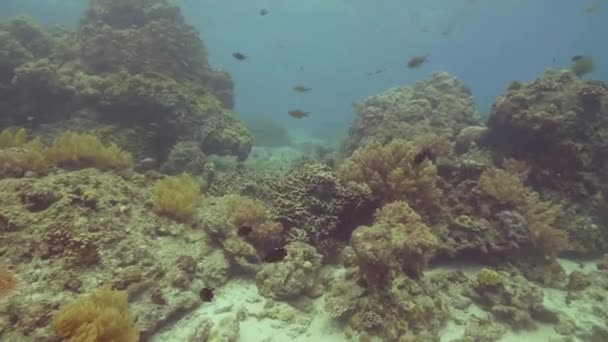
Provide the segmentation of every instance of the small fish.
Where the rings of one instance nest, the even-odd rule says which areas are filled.
[[[311,88],[307,87],[302,84],[297,84],[291,88],[297,92],[302,93],[307,92],[311,90]]]
[[[238,228],[238,235],[243,237],[247,237],[253,230],[253,228],[249,225],[244,225]]]
[[[291,110],[288,112],[291,117],[295,118],[300,119],[304,117],[308,117],[310,113],[311,112],[305,112],[301,110],[297,109],[295,110]]]
[[[586,57],[582,55],[575,55],[577,56],[573,56],[571,59],[571,61],[575,62],[583,59],[584,58]]]
[[[417,165],[421,164],[424,160],[433,160],[434,156],[431,150],[427,148],[425,148],[416,154],[413,160],[413,165]]]
[[[138,162],[142,165],[148,165],[153,164],[157,161],[153,158],[151,157],[147,157],[142,159]]]
[[[270,13],[270,11],[266,9],[260,9],[259,11],[259,15],[261,16],[265,16]]]
[[[601,3],[598,1],[596,1],[585,8],[585,12],[591,14],[589,13],[594,13],[600,10],[601,6]]]
[[[287,256],[287,250],[284,248],[273,248],[263,259],[264,261],[269,263],[273,263],[281,261]]]
[[[206,287],[200,290],[199,296],[203,302],[212,302],[214,297],[214,293],[213,289]]]
[[[407,63],[407,67],[411,69],[419,68],[420,67],[425,63],[428,61],[429,54],[426,55],[413,57]]]
[[[240,52],[234,52],[232,55],[234,58],[240,61],[242,61],[248,59],[248,56]]]

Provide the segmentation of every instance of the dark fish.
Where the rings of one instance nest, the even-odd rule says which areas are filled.
[[[201,290],[199,294],[199,295],[202,301],[207,302],[212,302],[214,298],[214,293],[213,289],[206,287],[202,289]]]
[[[407,67],[411,69],[419,68],[421,66],[428,61],[428,55],[429,56],[428,54],[423,56],[417,56],[410,59],[407,63]]]
[[[264,16],[270,13],[270,11],[266,9],[260,9],[259,14],[260,16]]]
[[[311,90],[311,88],[307,87],[302,84],[297,84],[291,88],[293,89],[293,90],[300,93],[307,92]]]
[[[598,1],[597,1],[593,3],[592,4],[585,8],[585,12],[588,13],[594,13],[600,10],[601,6],[601,3]]]
[[[238,230],[238,235],[243,237],[247,237],[253,230],[253,229],[251,226],[247,225],[242,225]]]
[[[427,148],[425,148],[416,154],[413,160],[413,165],[417,165],[421,164],[424,160],[433,160],[434,156],[431,150]]]
[[[274,248],[263,258],[264,262],[273,263],[279,262],[283,260],[287,255],[287,250],[284,248]]]
[[[310,113],[311,112],[305,112],[301,110],[297,109],[295,110],[291,110],[288,112],[291,117],[295,118],[300,119],[304,117],[308,117]]]
[[[571,59],[571,61],[577,61],[582,59],[586,56],[579,55],[575,55],[577,56],[573,56]]]
[[[240,52],[236,52],[231,55],[236,59],[242,61],[248,59],[248,56]]]

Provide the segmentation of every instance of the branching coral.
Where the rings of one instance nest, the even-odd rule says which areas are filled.
[[[538,194],[526,188],[520,178],[499,169],[489,169],[484,171],[480,177],[477,191],[486,196],[482,201],[481,206],[485,207],[484,211],[491,213],[498,210],[497,214],[503,213],[505,209],[513,209],[521,214],[527,227],[530,240],[536,248],[548,258],[555,258],[560,252],[573,248],[565,231],[555,228],[555,224],[561,208],[557,205],[541,200]],[[492,208],[493,201],[497,208]]]
[[[185,173],[179,176],[169,176],[157,181],[154,187],[153,204],[153,210],[158,214],[168,216],[177,220],[187,220],[193,215],[201,200],[201,194],[200,187],[196,181],[189,175]]]
[[[79,298],[67,305],[54,317],[53,326],[54,331],[65,341],[78,342],[115,341],[134,342],[139,341],[139,333],[134,324],[134,319],[129,311],[126,292],[112,290],[108,285],[96,290],[89,295]]]
[[[402,140],[395,140],[385,146],[375,143],[356,151],[342,166],[339,171],[339,177],[345,181],[353,181],[365,184],[369,187],[373,194],[385,203],[397,200],[403,200],[419,211],[429,210],[436,207],[437,202],[441,195],[441,190],[436,186],[437,169],[432,161],[419,155],[422,151],[415,144]]]

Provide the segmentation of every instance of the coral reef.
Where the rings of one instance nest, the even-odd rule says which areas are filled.
[[[0,125],[22,124],[42,135],[52,134],[54,130],[70,129],[75,131],[110,130],[128,140],[119,143],[138,158],[154,158],[163,162],[173,145],[180,141],[192,141],[206,154],[232,154],[243,160],[249,154],[253,140],[252,136],[230,111],[234,103],[232,96],[232,81],[226,72],[213,70],[208,64],[205,49],[195,29],[186,23],[178,7],[164,0],[123,1],[91,1],[75,33],[65,29],[42,30],[29,19],[21,17],[0,23],[0,43],[7,55],[0,66],[0,99],[7,99],[0,106],[0,112],[5,120]]]
[[[358,115],[349,132],[349,136],[345,143],[345,150],[350,153],[375,141],[384,144],[396,139],[411,140],[421,135],[430,134],[443,135],[453,137],[463,128],[478,123],[479,117],[472,95],[466,86],[449,74],[442,72],[431,75],[430,79],[419,82],[411,87],[394,88],[383,93],[369,98],[353,107]]]
[[[301,295],[312,295],[315,288],[318,284],[319,270],[321,263],[321,255],[319,255],[314,247],[301,242],[295,242],[286,246],[287,256],[281,262],[265,264],[256,275],[257,287],[262,295],[279,300],[294,299]]]
[[[302,229],[308,240],[316,244],[330,237],[341,239],[348,238],[351,231],[359,224],[369,220],[374,210],[373,199],[369,190],[366,186],[350,182],[343,182],[326,166],[315,164],[310,164],[294,169],[269,186],[272,192],[270,202],[277,219],[288,230]]]

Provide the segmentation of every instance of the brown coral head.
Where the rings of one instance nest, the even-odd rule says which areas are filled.
[[[0,269],[0,300],[7,298],[12,295],[17,287],[17,282],[16,278],[13,273],[9,272],[9,271],[4,269]]]

